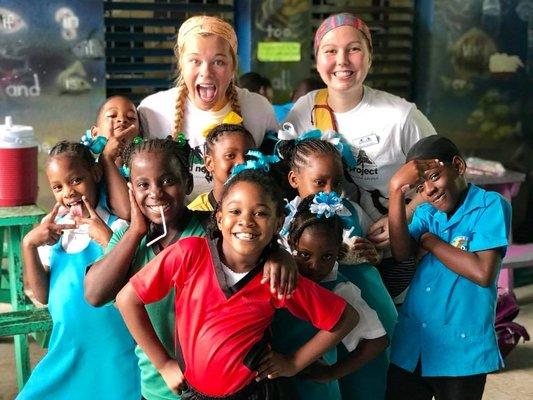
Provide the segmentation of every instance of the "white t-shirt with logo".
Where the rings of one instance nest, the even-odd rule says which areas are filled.
[[[186,100],[184,134],[196,155],[193,158],[192,172],[194,180],[194,189],[189,198],[194,199],[200,194],[211,190],[213,185],[205,180],[205,170],[202,156],[205,139],[202,131],[214,124],[221,123],[223,119],[231,110],[231,103],[217,111],[205,111],[197,108],[190,100]],[[165,91],[161,91],[147,97],[141,101],[138,109],[145,138],[164,138],[172,133],[174,129],[175,107],[177,92],[177,87]],[[262,96],[237,87],[238,100],[241,109],[244,126],[249,130],[253,137],[257,146],[260,146],[267,131],[277,131],[278,126],[272,105]]]
[[[416,105],[389,93],[364,86],[364,92],[362,100],[355,108],[343,113],[334,113],[340,133],[351,146],[352,152],[356,158],[358,164],[349,171],[352,178],[361,190],[360,204],[374,221],[380,218],[381,214],[374,205],[369,191],[377,189],[381,196],[379,202],[388,208],[388,190],[389,180],[405,161],[407,153],[413,144],[424,137],[437,133],[426,117],[417,109]],[[297,101],[287,117],[287,121],[293,124],[299,135],[315,127],[311,123],[311,112],[313,108],[317,91],[313,91],[302,97]],[[355,193],[354,188],[347,187],[346,195],[352,197]]]

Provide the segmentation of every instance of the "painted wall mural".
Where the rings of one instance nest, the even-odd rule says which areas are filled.
[[[105,69],[103,9],[102,1],[96,0],[43,1],[39,0],[3,0],[0,9],[0,119],[10,114],[16,124],[33,126],[41,147],[41,160],[53,143],[60,139],[78,140],[95,119],[96,110],[105,97]],[[40,188],[46,188],[46,184],[40,171]],[[40,195],[46,195],[47,191],[40,189]]]

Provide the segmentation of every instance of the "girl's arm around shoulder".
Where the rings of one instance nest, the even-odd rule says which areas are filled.
[[[183,374],[176,360],[172,359],[157,336],[151,323],[143,302],[138,296],[130,282],[118,293],[116,304],[127,326],[136,342],[140,346],[157,369],[171,390],[175,393],[180,393],[185,382]]]

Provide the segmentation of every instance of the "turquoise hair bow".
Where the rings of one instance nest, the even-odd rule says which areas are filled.
[[[228,181],[241,172],[245,170],[257,170],[265,172],[269,171],[272,164],[280,161],[279,157],[275,155],[267,156],[259,151],[255,150],[249,150],[246,154],[246,156],[255,158],[248,160],[244,163],[236,165],[232,168],[230,176],[228,179]]]
[[[278,141],[275,147],[275,153],[279,154],[278,150],[279,142],[287,140],[293,140],[297,142],[314,139],[322,140],[330,143],[339,151],[347,166],[351,168],[355,167],[356,163],[356,159],[351,150],[350,146],[340,134],[331,130],[324,133],[318,129],[311,130],[306,132],[301,135],[297,134],[294,127],[291,123],[286,122],[278,132]]]
[[[321,139],[330,143],[338,150],[345,162],[348,167],[352,168],[356,166],[356,159],[353,154],[350,146],[342,136],[337,132],[330,130],[322,135]]]
[[[101,154],[104,148],[107,143],[107,139],[103,136],[99,136],[93,137],[90,130],[87,130],[85,134],[81,138],[80,143],[88,147],[91,152],[96,155]]]
[[[343,204],[343,198],[339,196],[336,192],[331,192],[327,193],[323,192],[318,192],[315,196],[309,208],[310,212],[317,215],[318,218],[330,218],[336,215],[340,218],[343,224],[346,229],[352,226],[351,213]]]

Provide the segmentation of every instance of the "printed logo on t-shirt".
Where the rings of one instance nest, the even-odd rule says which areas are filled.
[[[458,236],[454,237],[450,244],[454,247],[460,249],[464,251],[468,251],[468,247],[469,239],[467,236]]]
[[[372,178],[377,179],[378,169],[376,165],[372,159],[368,156],[364,150],[359,149],[358,153],[356,157],[356,165],[350,169],[349,173],[354,173],[360,175],[364,179]]]

